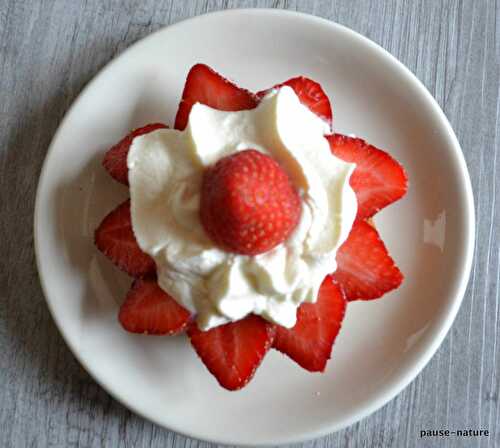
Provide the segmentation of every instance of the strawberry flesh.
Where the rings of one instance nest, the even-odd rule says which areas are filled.
[[[356,163],[356,167],[350,179],[350,184],[356,194],[358,202],[358,208],[357,219],[363,219],[369,218],[383,208],[401,198],[406,193],[408,186],[407,176],[403,167],[387,153],[367,143],[362,139],[350,137],[338,134],[325,137],[329,142],[332,153],[346,162]]]
[[[188,74],[175,120],[175,129],[184,130],[187,125],[189,116],[192,106],[197,102],[222,111],[237,111],[255,108],[258,104],[258,100],[255,95],[248,91],[237,86],[204,64],[196,64],[191,69]]]
[[[130,200],[127,200],[107,215],[103,220],[95,232],[95,243],[98,249],[112,261],[117,266],[132,276],[136,277],[140,277],[155,273],[155,262],[150,256],[142,251],[139,246],[134,235],[132,228],[130,208]]]
[[[320,84],[308,78],[301,76],[292,78],[282,83],[276,85],[269,89],[258,92],[257,95],[260,99],[270,91],[284,86],[288,86],[292,88],[302,104],[309,108],[311,111],[323,120],[331,127],[332,123],[332,111],[329,99],[325,92],[322,88]]]
[[[149,278],[135,280],[119,312],[119,320],[125,330],[134,333],[140,333],[156,335],[170,335],[177,334],[185,330],[190,320],[190,313],[163,290],[158,285],[156,280]]]
[[[254,255],[268,251],[287,239],[298,223],[301,211],[300,197],[291,182],[286,172],[270,157],[258,151],[250,149],[235,153],[220,160],[216,164],[205,171],[203,178],[200,205],[200,218],[205,231],[215,243],[225,250],[246,255]]]
[[[225,324],[206,331],[201,331],[195,323],[188,328],[188,335],[195,350],[207,368],[215,377],[221,386],[229,390],[236,390],[245,386],[251,379],[272,344],[275,333],[275,326],[256,315],[250,315],[236,322]]]
[[[109,149],[106,153],[102,163],[104,167],[114,179],[123,184],[128,185],[128,177],[127,156],[131,145],[134,138],[157,130],[167,128],[167,126],[161,123],[153,123],[132,131],[119,142]]]
[[[366,300],[379,298],[384,294],[400,286],[403,280],[403,275],[395,264],[388,252],[376,229],[367,222],[357,220],[354,224],[347,239],[339,249],[336,256],[337,268],[332,277],[342,286],[348,301],[359,299]]]
[[[331,355],[332,347],[341,327],[346,307],[346,300],[342,289],[333,280],[332,276],[327,276],[320,287],[316,303],[302,303],[297,311],[297,323],[293,328],[289,329],[281,326],[277,326],[273,347],[285,354],[305,369],[312,372],[323,372]]]

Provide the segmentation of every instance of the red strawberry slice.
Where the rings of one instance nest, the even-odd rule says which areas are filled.
[[[133,333],[140,333],[156,335],[171,335],[179,333],[185,330],[190,320],[190,313],[180,305],[169,295],[158,286],[156,280],[151,278],[147,279],[139,279],[135,280],[126,297],[125,301],[121,306],[118,318],[124,329]]]
[[[200,206],[200,216],[203,227],[212,240],[222,248],[228,251],[248,255],[256,255],[270,250],[288,238],[298,223],[301,211],[300,198],[286,172],[270,157],[256,150],[250,149],[235,153],[220,160],[212,167],[205,171],[202,184]]]
[[[233,83],[223,77],[206,65],[202,64],[197,64],[191,68],[188,74],[175,120],[175,129],[184,130],[187,124],[190,111],[192,106],[198,102],[213,108],[224,111],[236,111],[254,108],[257,105],[258,101],[254,94],[237,86]]]
[[[188,332],[192,345],[207,368],[215,377],[221,386],[229,390],[236,390],[245,386],[251,379],[272,344],[275,333],[275,326],[267,322],[257,315],[250,315],[245,318],[236,322],[216,327],[207,331],[201,331],[195,324],[189,327]]]
[[[119,142],[109,149],[106,153],[102,163],[104,167],[113,178],[119,182],[128,185],[128,177],[127,156],[131,145],[134,138],[154,131],[160,129],[167,128],[167,126],[161,123],[153,123],[140,128],[136,129],[131,132]]]
[[[376,229],[367,222],[357,220],[354,224],[348,238],[337,252],[336,260],[338,265],[333,277],[342,287],[346,295],[347,300],[353,300],[360,299],[364,300],[375,299],[400,286],[403,280],[403,275],[395,264],[388,252]]]
[[[333,154],[345,161],[358,164],[350,179],[350,184],[355,192],[358,200],[358,211],[357,218],[364,219],[372,216],[381,209],[404,196],[408,187],[407,176],[402,166],[387,153],[367,143],[363,139],[349,137],[338,134],[327,136]]]
[[[332,111],[329,99],[320,84],[308,78],[301,76],[288,80],[269,89],[264,90],[257,93],[257,97],[261,98],[266,95],[269,91],[286,85],[292,88],[295,92],[302,104],[309,108],[312,112],[328,123],[331,128],[332,122]]]
[[[346,307],[346,300],[342,289],[333,281],[332,276],[327,276],[321,285],[316,303],[304,303],[298,308],[296,324],[291,330],[281,326],[277,326],[273,347],[287,355],[305,369],[312,372],[323,372],[330,357],[333,344],[340,330]]]
[[[95,231],[95,243],[99,250],[111,260],[116,265],[130,275],[135,277],[139,277],[155,273],[155,262],[150,256],[141,250],[135,238],[132,228],[130,209],[130,200],[127,200],[107,215]]]

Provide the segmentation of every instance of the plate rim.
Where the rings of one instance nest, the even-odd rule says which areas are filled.
[[[404,390],[426,366],[443,342],[455,319],[465,294],[471,272],[475,243],[475,212],[472,186],[464,155],[458,140],[448,120],[438,103],[415,74],[394,56],[374,41],[347,27],[331,20],[302,12],[267,8],[237,8],[211,12],[184,19],[162,27],[137,41],[115,56],[96,72],[80,92],[62,118],[47,150],[40,173],[36,191],[33,223],[34,231],[34,246],[36,265],[43,294],[51,315],[64,341],[79,363],[99,386],[123,406],[146,420],[166,429],[191,438],[217,444],[251,446],[279,445],[304,442],[336,432],[364,419],[392,400]],[[41,199],[43,188],[46,182],[48,167],[56,142],[70,115],[100,76],[111,69],[120,58],[157,35],[169,29],[220,16],[240,15],[241,14],[261,14],[294,16],[315,25],[327,26],[347,34],[352,38],[369,47],[380,57],[393,64],[420,92],[439,118],[439,127],[444,129],[455,159],[458,163],[461,183],[465,190],[465,226],[467,240],[464,244],[465,250],[459,269],[461,274],[452,300],[445,309],[444,315],[431,341],[416,354],[405,372],[382,393],[361,411],[338,424],[326,424],[299,437],[288,437],[285,433],[272,440],[242,443],[240,440],[222,435],[218,440],[174,425],[168,426],[154,417],[145,414],[110,390],[83,359],[66,331],[61,318],[57,314],[54,304],[50,298],[48,280],[43,273],[40,244],[41,232],[39,225],[43,211]]]

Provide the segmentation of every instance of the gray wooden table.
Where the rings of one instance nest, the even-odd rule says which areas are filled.
[[[117,403],[90,378],[66,347],[49,314],[39,284],[34,260],[32,222],[36,183],[46,150],[61,118],[86,82],[106,63],[132,43],[159,28],[191,16],[219,9],[239,7],[270,7],[297,10],[322,16],[346,25],[377,42],[406,64],[430,90],[446,113],[461,142],[472,180],[476,203],[477,225],[477,246],[471,279],[463,304],[450,333],[428,366],[403,393],[369,418],[331,436],[306,444],[337,447],[500,447],[500,321],[499,317],[500,265],[500,172],[497,166],[500,142],[500,4],[493,0],[283,1],[56,0],[50,1],[0,0],[0,447],[86,447],[207,446],[165,430],[139,418]],[[421,429],[489,429],[489,437],[470,439],[446,438],[420,439]]]

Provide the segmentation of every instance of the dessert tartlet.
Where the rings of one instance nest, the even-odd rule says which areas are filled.
[[[112,177],[130,188],[130,198],[105,217],[95,232],[95,244],[111,261],[135,279],[119,311],[119,320],[126,331],[156,335],[174,335],[185,331],[200,358],[222,387],[231,390],[242,389],[250,380],[269,349],[275,348],[311,372],[322,372],[326,368],[349,301],[375,299],[400,286],[403,278],[370,219],[381,209],[401,198],[407,192],[407,177],[402,166],[388,154],[358,138],[333,133],[331,103],[319,83],[301,76],[256,93],[240,88],[205,65],[198,63],[189,71],[173,129],[159,122],[134,130],[107,152],[102,163]]]

